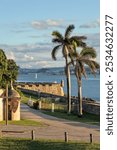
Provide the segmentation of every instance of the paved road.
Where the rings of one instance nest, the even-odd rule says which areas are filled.
[[[35,134],[36,138],[47,139],[64,139],[64,132],[68,132],[69,138],[71,140],[89,141],[89,136],[91,132],[93,135],[93,141],[98,142],[99,142],[99,134],[100,136],[99,126],[91,125],[90,125],[83,123],[73,121],[69,121],[64,119],[60,119],[55,117],[44,114],[38,110],[35,110],[27,106],[28,105],[21,104],[21,118],[24,119],[28,119],[37,121],[42,122],[45,124],[43,127],[23,126],[9,125],[6,127],[7,126],[2,126],[3,129],[12,130],[23,130],[26,132],[21,134],[16,135],[16,137],[31,137],[31,132],[29,132],[33,129],[35,132]],[[14,136],[14,134],[10,133],[10,136]]]

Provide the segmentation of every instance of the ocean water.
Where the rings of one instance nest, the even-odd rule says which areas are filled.
[[[17,81],[20,82],[56,82],[60,83],[62,79],[63,81],[64,79],[64,92],[66,93],[67,90],[66,85],[66,79],[65,75],[56,75],[40,73],[37,74],[33,73],[30,73],[26,74],[19,74],[18,79]],[[91,98],[97,101],[100,101],[100,75],[96,75],[96,76],[95,78],[92,74],[88,75],[88,79],[82,78],[82,89],[83,97]],[[71,75],[71,95],[73,96],[77,96],[77,92],[78,90],[77,85],[77,81],[75,75]]]

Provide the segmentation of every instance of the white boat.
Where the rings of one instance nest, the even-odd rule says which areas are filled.
[[[35,77],[37,80],[37,74],[36,72]]]

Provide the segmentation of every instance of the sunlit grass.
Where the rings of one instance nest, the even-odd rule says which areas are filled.
[[[99,115],[95,115],[87,113],[84,113],[83,117],[81,118],[76,115],[72,114],[72,112],[69,116],[67,113],[63,112],[54,112],[54,113],[50,111],[44,111],[42,112],[48,115],[55,116],[56,117],[65,119],[73,121],[81,122],[89,124],[99,125],[100,123],[100,116]]]
[[[98,150],[100,149],[100,145],[98,144],[80,143],[78,143],[70,142],[68,143],[57,141],[39,140],[40,141],[36,140],[35,141],[24,139],[14,139],[9,138],[5,139],[0,139],[0,149],[3,150],[56,150],[54,149],[63,150]]]
[[[39,122],[32,120],[21,120],[17,121],[8,121],[8,124],[11,125],[16,125],[29,126],[37,126],[42,127],[46,125],[47,124],[42,123],[44,122]],[[1,121],[0,124],[5,125],[5,121]]]

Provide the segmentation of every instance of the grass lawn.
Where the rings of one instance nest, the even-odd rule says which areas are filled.
[[[72,121],[76,121],[85,123],[99,125],[100,123],[100,116],[87,113],[84,113],[83,117],[81,118],[80,118],[76,115],[72,114],[68,115],[67,113],[61,112],[53,112],[55,113],[48,111],[44,111],[42,112],[48,115],[50,115],[60,118],[67,119]]]
[[[27,104],[29,99],[30,99],[30,95],[21,93],[21,102],[25,104]],[[34,101],[38,99],[36,96],[31,95],[31,100],[35,100]]]
[[[31,120],[21,120],[19,121],[8,121],[8,124],[13,125],[17,125],[30,126],[37,126],[42,127],[46,125],[44,123]],[[5,121],[1,121],[0,124],[5,125]]]
[[[63,150],[99,150],[100,148],[99,149],[99,144],[95,144],[81,143],[66,143],[58,141],[39,141],[35,140],[35,141],[20,139],[10,139],[6,138],[8,139],[0,139],[0,150],[56,150],[54,149]]]

